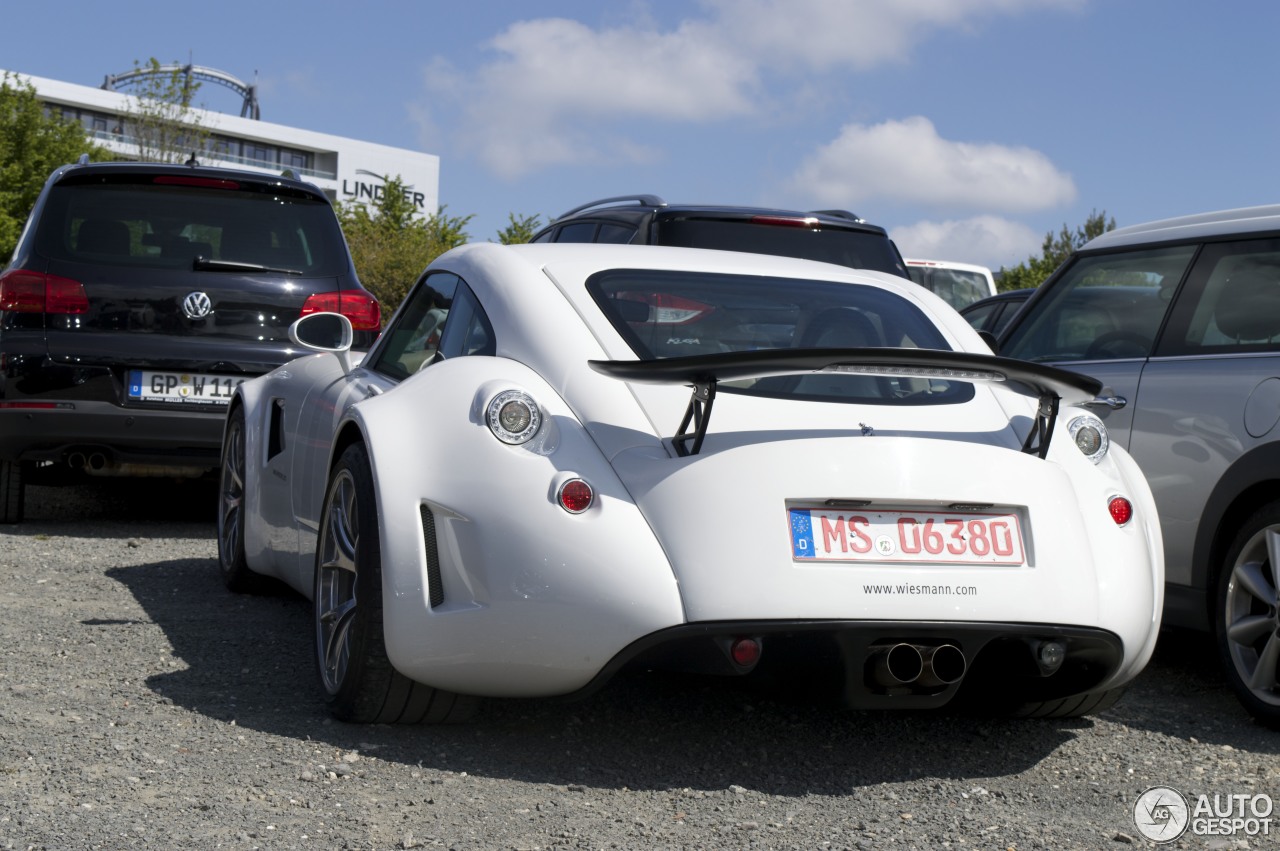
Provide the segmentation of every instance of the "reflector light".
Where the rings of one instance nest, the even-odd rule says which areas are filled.
[[[754,638],[740,638],[734,640],[730,648],[730,654],[735,664],[744,667],[751,667],[759,660],[761,653],[761,646]]]
[[[1078,449],[1090,460],[1096,464],[1106,455],[1109,447],[1109,437],[1104,424],[1097,418],[1090,415],[1084,415],[1073,418],[1068,425],[1068,430]]]
[[[594,497],[594,492],[590,485],[582,479],[571,479],[560,486],[557,498],[562,507],[571,514],[579,514],[587,510],[592,504]]]
[[[0,402],[0,409],[29,409],[50,410],[55,409],[70,410],[74,410],[74,404],[67,402],[45,402],[23,401],[13,401],[9,402]]]
[[[1123,526],[1129,522],[1133,515],[1133,508],[1131,502],[1122,496],[1115,496],[1110,499],[1108,507],[1111,515],[1113,519],[1118,526]]]
[[[0,276],[0,310],[27,313],[77,314],[86,313],[90,307],[83,285],[78,281],[62,277],[24,270],[12,270]]]
[[[326,312],[340,313],[350,319],[354,331],[380,330],[381,324],[380,305],[372,295],[362,290],[343,290],[338,292],[316,293],[308,296],[300,312],[300,316],[305,316],[313,313]]]

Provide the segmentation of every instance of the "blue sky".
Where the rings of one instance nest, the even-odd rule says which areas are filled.
[[[92,86],[145,60],[193,62],[257,82],[264,120],[437,154],[441,157],[440,198],[450,215],[472,215],[471,238],[492,239],[511,213],[547,218],[585,201],[616,194],[655,193],[673,201],[848,209],[888,229],[905,255],[1011,266],[1038,252],[1044,235],[1103,210],[1123,226],[1179,214],[1280,202],[1275,186],[1279,159],[1280,3],[1171,0],[642,0],[448,3],[427,0],[173,3],[3,1],[6,37],[0,68]],[[199,95],[205,106],[239,115],[240,101],[231,91],[207,84]]]

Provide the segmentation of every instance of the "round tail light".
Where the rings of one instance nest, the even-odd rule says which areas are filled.
[[[557,499],[562,508],[572,514],[579,514],[589,509],[594,500],[594,492],[590,485],[583,480],[575,478],[565,482],[559,489]]]
[[[1112,518],[1118,526],[1122,526],[1128,523],[1133,515],[1133,507],[1129,500],[1121,496],[1113,496],[1109,502],[1109,511]]]

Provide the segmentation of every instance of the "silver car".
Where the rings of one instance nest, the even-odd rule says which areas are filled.
[[[1094,405],[1114,440],[1126,447],[1148,477],[1159,508],[1167,566],[1164,623],[1213,631],[1229,681],[1247,709],[1264,724],[1280,728],[1280,428],[1280,215],[1280,205],[1195,215],[1117,229],[1088,242],[1046,281],[1000,337],[1000,352],[1007,356],[1064,366],[1100,379],[1107,388]]]

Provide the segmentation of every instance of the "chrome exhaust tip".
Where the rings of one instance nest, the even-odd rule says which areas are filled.
[[[924,663],[919,648],[906,642],[892,645],[880,645],[873,647],[871,656],[875,680],[879,685],[890,688],[910,685],[916,682],[924,671]]]

